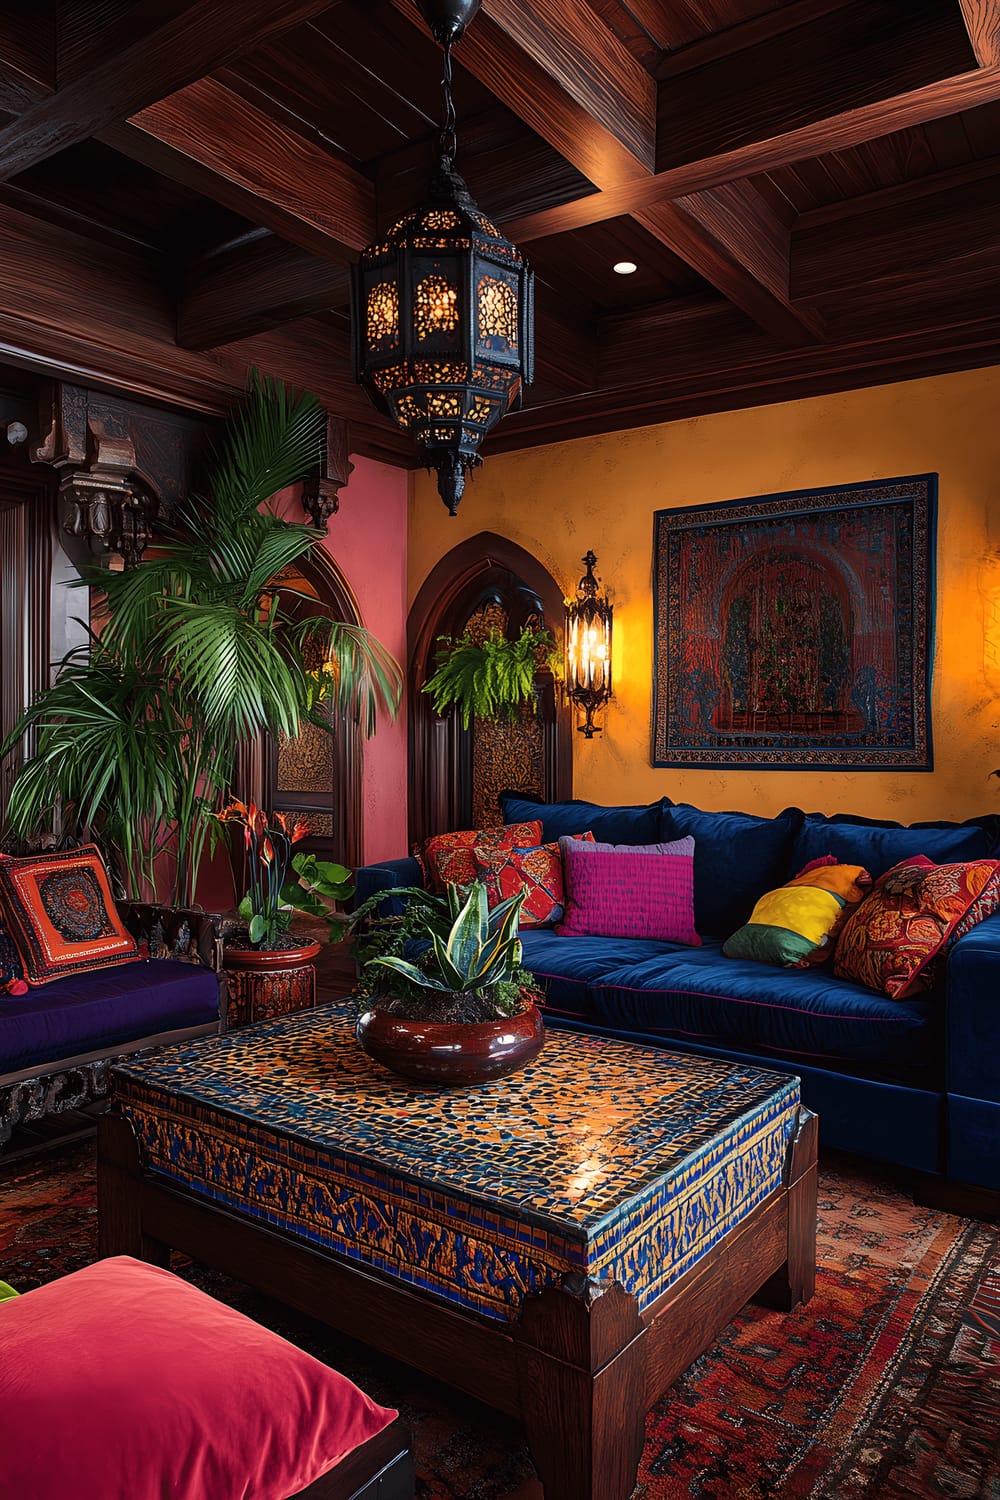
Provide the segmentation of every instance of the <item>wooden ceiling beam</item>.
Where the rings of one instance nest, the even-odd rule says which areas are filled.
[[[492,47],[476,54],[472,45],[484,22],[480,17],[461,42],[460,59],[546,141],[565,155],[598,186],[621,183],[621,171],[590,157],[585,166],[581,149],[590,153],[593,141],[582,147],[579,131],[573,132],[570,150],[565,137],[567,100],[597,111],[585,132],[612,130],[608,112],[616,107],[615,78],[630,77],[635,98],[648,102],[651,79],[597,15],[573,0],[534,0],[530,7],[517,0],[484,0],[484,13],[502,30],[501,53],[509,59],[511,45],[518,47],[530,66],[544,68],[548,78],[541,95],[535,90],[511,98],[505,82],[498,90],[497,66]],[[787,234],[752,185],[745,184],[675,205],[663,200],[636,214],[639,223],[782,342],[793,343],[817,334],[822,324],[818,314],[792,310],[787,299]],[[397,0],[400,9],[414,20],[413,0]],[[651,166],[652,152],[640,152],[634,142],[636,159]],[[748,230],[763,235],[761,248],[751,245]],[[580,75],[589,67],[593,75],[587,93]],[[622,54],[631,68],[622,68]]]
[[[306,250],[342,260],[375,238],[374,188],[367,178],[323,147],[279,124],[215,79],[206,77],[139,113],[126,124],[101,131],[100,140],[221,203]]]
[[[240,0],[239,5],[222,5],[216,0],[195,0],[163,19],[162,15],[150,29],[45,98],[40,99],[0,132],[0,177],[9,178],[172,93],[217,68],[235,54],[258,44],[270,35],[312,17],[327,7],[329,0]]]
[[[206,349],[234,342],[343,303],[348,295],[349,274],[346,266],[330,262],[269,235],[219,252],[195,262],[184,275],[178,299],[177,338],[182,348]]]
[[[650,174],[654,166],[656,95],[655,82],[601,18],[578,0],[534,0],[529,7],[520,0],[484,0],[482,11],[457,47],[456,60],[491,90],[508,107],[599,188]],[[391,0],[397,9],[418,28],[427,31],[415,0]]]
[[[635,220],[695,270],[730,301],[781,343],[796,344],[822,336],[823,322],[818,311],[793,305],[789,291],[790,233],[751,182],[739,181],[718,188],[653,205],[634,214]]]
[[[1000,172],[958,187],[887,204],[859,204],[857,211],[839,221],[794,228],[792,239],[791,282],[795,297],[816,298],[849,292],[852,287],[920,270],[919,285],[930,290],[948,279],[949,260],[992,250],[1000,270]]]
[[[1000,0],[958,0],[963,20],[977,59],[981,67],[992,67],[1000,65]]]
[[[721,29],[716,29],[704,14],[685,22],[683,40],[670,42],[652,72],[659,82],[715,61],[719,58],[741,52],[793,29],[807,24],[842,7],[846,0],[788,0],[778,8],[764,11]],[[648,0],[649,5],[668,9],[660,0]],[[670,13],[672,18],[679,7],[671,3]]]
[[[856,106],[893,97],[973,67],[975,58],[959,14],[940,0],[908,0],[904,8],[895,0],[847,0],[838,9],[748,48],[727,52],[708,65],[696,66],[697,48],[690,68],[659,85],[657,167],[659,171],[710,157],[777,134],[788,126],[824,121]]]
[[[0,111],[17,115],[54,92],[56,81],[55,0],[35,0],[30,7],[6,7],[6,14],[0,16]]]
[[[698,161],[687,162],[643,180],[628,182],[544,211],[505,220],[505,232],[521,243],[629,214],[663,200],[681,197],[837,151],[842,151],[936,119],[948,117],[1000,100],[1000,66],[975,70],[927,84],[888,99],[880,99],[805,125],[798,125]]]

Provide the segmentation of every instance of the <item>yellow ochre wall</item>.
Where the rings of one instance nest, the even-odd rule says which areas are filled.
[[[734,808],[772,814],[789,804],[830,813],[843,810],[908,822],[928,818],[958,819],[1000,809],[1000,783],[987,777],[1000,763],[1000,368],[994,367],[602,435],[488,458],[469,484],[457,518],[449,518],[436,493],[434,476],[415,474],[410,496],[409,585],[410,602],[429,571],[448,550],[482,530],[505,535],[536,555],[568,592],[583,570],[578,559],[592,546],[615,605],[614,699],[605,714],[605,732],[588,743],[578,734],[574,749],[574,793],[601,802],[643,802],[665,795],[710,809]],[[933,713],[935,769],[932,773],[860,773],[655,769],[650,762],[652,598],[652,515],[657,509],[926,472],[940,473]]]

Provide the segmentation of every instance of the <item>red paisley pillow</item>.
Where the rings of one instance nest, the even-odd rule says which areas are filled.
[[[564,888],[563,865],[559,842],[534,847],[506,849],[477,846],[474,851],[477,877],[485,881],[489,908],[525,889],[527,894],[521,909],[520,926],[526,928],[549,925],[561,919],[564,905]],[[593,835],[590,831],[572,836],[575,841],[593,842]]]
[[[541,839],[541,821],[534,821],[506,825],[483,830],[466,830],[434,836],[425,841],[422,851],[422,861],[428,888],[440,894],[444,893],[447,884],[467,885],[477,878],[473,847],[510,849],[516,846],[538,845]]]
[[[872,892],[850,916],[839,935],[834,962],[835,975],[884,993],[891,998],[903,999],[930,988],[935,980],[933,961],[945,950],[952,933],[998,875],[1000,862],[994,860],[938,865],[922,855],[897,863],[877,881]]]

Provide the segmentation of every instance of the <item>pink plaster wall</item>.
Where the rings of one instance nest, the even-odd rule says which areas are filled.
[[[407,531],[409,476],[406,471],[355,455],[355,467],[347,486],[340,493],[340,511],[330,519],[326,545],[358,599],[364,623],[405,668],[407,604]],[[366,863],[403,856],[407,851],[407,739],[405,700],[395,723],[382,720],[373,739],[364,746],[365,850]]]
[[[364,624],[404,666],[406,657],[408,472],[357,455],[353,456],[354,470],[346,487],[340,491],[340,510],[330,518],[325,546],[349,584],[357,600]],[[364,746],[364,862],[401,857],[407,852],[407,738],[405,701],[394,724],[381,718],[375,737]],[[279,510],[295,521],[305,519],[296,490],[279,497]]]

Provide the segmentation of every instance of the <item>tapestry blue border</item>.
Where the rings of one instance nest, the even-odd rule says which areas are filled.
[[[656,511],[653,517],[653,591],[654,597],[651,762],[655,767],[762,770],[933,771],[932,687],[935,629],[938,473],[926,473],[754,496]],[[684,743],[671,712],[670,687],[681,675],[677,649],[680,636],[678,612],[679,582],[670,577],[668,547],[672,538],[696,528],[723,528],[739,523],[794,522],[796,517],[834,518],[861,507],[909,505],[912,518],[911,592],[902,604],[911,621],[909,655],[904,678],[911,692],[904,716],[911,730],[893,743],[891,734],[882,733],[883,743],[862,743],[865,736],[844,731],[837,739],[790,728],[779,732],[747,728],[718,730],[711,725],[697,736],[698,743]]]

